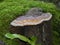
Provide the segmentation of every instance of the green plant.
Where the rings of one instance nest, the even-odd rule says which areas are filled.
[[[35,45],[37,38],[33,36],[29,39],[26,37],[22,35],[18,34],[12,34],[8,33],[4,36],[11,39],[18,38],[23,41],[27,42],[32,45]]]
[[[11,21],[16,18],[16,17],[21,15],[24,14],[26,13],[24,12],[27,12],[30,8],[35,7],[42,8],[44,11],[49,12],[53,15],[52,22],[52,31],[55,32],[56,30],[57,34],[55,33],[54,32],[53,39],[54,45],[60,45],[60,9],[59,11],[53,3],[48,3],[40,1],[28,0],[2,0],[4,1],[0,2],[0,40],[4,40],[2,41],[6,42],[6,45],[14,45],[12,44],[17,45],[18,45],[18,42],[14,41],[16,40],[11,41],[13,40],[9,40],[4,37],[5,33],[9,32],[10,28],[10,26],[9,26]],[[59,34],[58,35],[58,36],[55,35]]]

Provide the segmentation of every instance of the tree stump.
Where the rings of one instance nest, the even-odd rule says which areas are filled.
[[[10,31],[13,33],[16,33],[21,34],[29,38],[31,38],[33,36],[37,37],[36,45],[42,44],[43,45],[52,45],[52,42],[51,35],[52,37],[51,32],[51,21],[52,15],[49,13],[45,13],[41,11],[43,10],[36,8],[31,8],[33,9],[29,10],[27,14],[19,17],[13,21],[11,23],[12,27],[13,26]],[[20,44],[23,45],[30,45],[26,43],[27,42],[20,41]],[[13,27],[14,27],[14,28],[13,29]]]

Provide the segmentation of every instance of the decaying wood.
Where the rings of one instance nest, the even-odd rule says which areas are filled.
[[[20,27],[20,26],[15,27],[11,25],[10,28],[10,32],[14,34],[19,34],[24,35],[24,27]],[[21,45],[25,45],[25,42],[22,41],[18,39],[15,40],[20,43],[18,44]]]
[[[11,24],[12,25],[11,28],[10,32],[15,33],[17,33],[25,36],[29,38],[29,39],[33,36],[37,37],[36,45],[38,44],[39,45],[39,44],[46,45],[52,45],[51,32],[51,19],[52,15],[50,13],[46,13],[42,12],[42,10],[38,8],[33,8],[27,12],[26,15],[18,17],[18,18],[14,20]],[[25,42],[21,41],[20,41],[20,45],[30,45]],[[34,19],[34,20],[33,21],[33,19]],[[34,21],[35,21],[35,22],[34,23]],[[15,23],[16,22],[18,23]],[[32,23],[33,23],[33,24],[32,25]]]
[[[42,34],[42,38],[43,36],[42,41],[42,45],[53,45],[52,42],[52,35],[51,24],[51,20],[43,22],[43,24],[42,31],[43,29]]]
[[[30,26],[25,26],[24,31],[25,31],[24,34],[26,37],[31,38],[32,36],[37,37],[37,39],[36,44],[40,44],[42,39],[41,32],[42,34],[42,24],[37,25],[35,26],[36,25]]]

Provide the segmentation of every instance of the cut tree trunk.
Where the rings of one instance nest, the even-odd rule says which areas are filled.
[[[29,38],[31,38],[33,36],[37,37],[36,45],[37,44],[48,45],[52,45],[52,35],[51,24],[51,20],[47,21],[46,21],[40,24],[36,25],[29,26],[19,27],[15,27],[11,26],[11,28],[10,32],[20,34],[25,36]],[[28,45],[26,42],[20,41],[19,41],[21,45]]]
[[[30,39],[30,38],[34,36],[35,37],[37,37],[36,45],[41,45],[39,44],[44,45],[52,45],[52,36],[51,23],[51,19],[52,15],[49,13],[43,13],[38,11],[42,11],[36,8],[32,8],[26,15],[18,17],[18,18],[11,22],[11,26],[12,24],[10,31],[10,32],[20,34],[25,36]],[[20,45],[31,45],[26,42],[24,42],[20,40],[19,39]],[[32,15],[32,13],[33,13],[33,14]],[[39,14],[38,15],[38,13],[39,13]]]

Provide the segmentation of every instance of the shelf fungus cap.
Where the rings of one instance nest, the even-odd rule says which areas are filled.
[[[31,16],[33,15],[28,16],[24,15],[26,16],[21,16],[16,19],[13,21],[11,23],[12,26],[22,26],[33,25],[37,25],[43,22],[43,21],[47,21],[51,19],[52,18],[52,14],[48,13],[44,13],[39,16]]]

